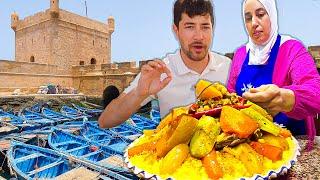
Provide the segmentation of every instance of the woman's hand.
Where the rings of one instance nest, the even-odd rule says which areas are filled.
[[[166,86],[171,81],[172,77],[170,70],[169,70],[164,62],[160,60],[155,60],[149,62],[141,68],[141,76],[138,83],[138,86],[136,87],[137,95],[141,97],[146,97],[157,93]],[[166,74],[167,77],[162,80],[161,79],[161,74]]]
[[[277,86],[273,84],[268,84],[270,85],[263,85],[257,88],[253,88],[243,94],[243,97],[249,100],[250,101],[255,103],[264,108],[273,116],[277,115],[280,112],[289,112],[292,110],[295,103],[295,96],[293,91],[288,89],[280,88]]]

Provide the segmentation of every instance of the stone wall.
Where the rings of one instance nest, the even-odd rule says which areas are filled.
[[[77,24],[81,26],[89,29],[93,29],[97,31],[97,32],[108,33],[108,25],[104,23],[81,16],[64,10],[60,9],[59,14],[59,19],[61,19],[63,21],[68,22],[72,24]]]
[[[45,21],[45,22],[26,27],[22,29],[16,30],[15,43],[15,60],[18,62],[34,62],[50,64],[50,62],[52,58],[51,54],[52,50],[52,38],[51,34],[53,33],[52,31],[52,27],[53,25],[51,21]]]
[[[47,85],[50,83],[55,84],[59,84],[64,87],[72,87],[73,85],[73,80],[72,76],[64,75],[41,74],[21,73],[12,73],[0,72],[0,92],[14,92],[12,91],[16,89],[20,89],[25,93],[36,93],[41,85]]]
[[[72,76],[71,77],[72,70],[65,70],[61,69],[57,66],[44,64],[34,63],[19,62],[4,60],[0,60],[0,92],[11,92],[16,89],[20,89],[26,93],[36,93],[40,85],[46,85],[50,83],[56,84],[60,84],[67,87],[72,87],[73,83]]]
[[[77,89],[81,92],[87,95],[101,95],[104,89],[108,86],[112,85],[116,86],[121,93],[125,89],[140,71],[140,67],[136,65],[136,62],[125,62],[121,63],[105,64],[99,65],[73,66],[73,74],[74,76],[73,87]]]
[[[53,18],[50,13],[50,10],[46,10],[45,12],[41,12],[23,19],[16,22],[16,28],[12,28],[16,31],[16,51],[15,60],[18,62],[35,62],[56,65],[64,69],[70,69],[72,65],[78,65],[82,64],[86,65],[91,64],[96,64],[111,63],[111,35],[113,31],[110,31],[107,24],[90,19],[64,10],[59,10],[59,17]]]
[[[119,90],[121,92],[127,87],[137,74],[123,75],[117,75],[113,74],[115,75],[89,75],[74,77],[73,82],[73,87],[77,89],[86,95],[101,96],[103,92],[104,89],[108,86],[112,85],[116,86]]]
[[[72,74],[77,76],[82,75],[98,75],[117,74],[136,74],[140,72],[140,66],[136,65],[136,62],[125,62],[121,63],[113,63],[97,65],[90,65],[76,66],[72,66]]]
[[[51,19],[49,10],[47,10],[45,11],[39,12],[31,16],[26,17],[23,19],[19,20],[18,24],[17,25],[17,30],[24,29],[49,20]]]
[[[50,83],[55,84],[59,84],[64,87],[72,87],[76,89],[80,92],[89,95],[97,96],[101,95],[105,87],[111,85],[115,85],[121,92],[125,89],[139,72],[141,67],[134,62],[130,62],[96,65],[72,66],[72,69],[68,70],[62,69],[56,65],[50,65],[37,63],[19,62],[4,60],[0,62],[0,92],[12,92],[16,89],[20,89],[25,93],[36,93],[40,85],[46,85]],[[138,63],[143,65],[143,62]]]
[[[320,68],[320,46],[310,46],[308,49],[311,54],[315,60],[318,68]]]
[[[20,62],[11,61],[7,60],[0,60],[0,72],[5,73],[17,73],[32,74],[36,74],[40,75],[42,74],[61,75],[69,75],[73,72],[70,70],[64,70],[55,65],[51,65],[38,63]]]
[[[20,20],[17,13],[11,14],[11,27],[15,32],[15,61],[0,61],[0,92],[6,91],[10,92],[18,88],[29,93],[34,93],[40,85],[55,84],[59,84],[65,87],[72,87],[77,89],[81,92],[91,95],[101,94],[106,85],[116,85],[120,90],[124,89],[139,71],[135,64],[130,62],[129,63],[111,64],[111,35],[114,31],[114,19],[110,16],[105,23],[94,20],[60,9],[58,5],[52,6],[52,3],[49,9],[35,14]]]
[[[92,29],[84,29],[77,25],[66,22],[60,21],[58,29],[58,37],[54,39],[54,52],[53,57],[58,60],[59,63],[63,63],[63,66],[67,67],[71,67],[73,65],[80,65],[81,60],[84,65],[95,64],[110,63],[110,57],[107,56],[110,52],[110,48],[107,46],[109,39],[108,34],[100,34],[96,31]],[[91,63],[91,60],[96,61]]]

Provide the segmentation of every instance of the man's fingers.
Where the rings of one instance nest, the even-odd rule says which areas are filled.
[[[157,74],[158,72],[160,76],[163,72],[164,73],[169,77],[172,77],[172,73],[171,72],[168,68],[166,64],[161,60],[155,60],[153,61],[148,62],[148,64],[147,65],[151,67],[152,69],[153,67],[153,70],[157,71]]]
[[[157,60],[152,61],[148,62],[148,65],[156,69],[160,69],[163,68],[163,63],[162,65],[161,61]]]
[[[154,68],[147,64],[145,65],[143,65],[141,69],[142,72],[147,72],[155,70],[154,69]]]
[[[165,65],[163,69],[162,68],[162,73],[165,73],[167,76],[168,77],[172,78],[172,73],[171,72],[166,65]]]
[[[159,64],[162,68],[166,67],[166,65],[162,60],[158,59],[154,60],[154,61]]]
[[[161,69],[167,67],[167,65],[161,60],[159,59],[155,59],[157,60],[149,61],[148,64],[154,68]]]
[[[169,78],[169,76],[167,77],[161,81],[160,88],[162,89],[168,85],[168,84],[172,79],[171,75]]]

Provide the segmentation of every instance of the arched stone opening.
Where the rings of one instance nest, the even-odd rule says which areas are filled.
[[[35,62],[35,57],[33,56],[30,57],[30,62],[33,62],[31,63]]]
[[[94,65],[95,63],[96,65],[96,59],[95,58],[91,58],[90,64]]]

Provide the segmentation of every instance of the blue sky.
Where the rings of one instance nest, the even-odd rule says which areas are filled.
[[[145,59],[160,58],[164,56],[169,52],[173,52],[177,49],[179,45],[175,38],[171,29],[172,23],[172,8],[174,0],[87,0],[88,10],[88,17],[99,21],[106,22],[108,16],[112,15],[115,19],[116,28],[112,38],[112,62],[129,61],[137,61]],[[281,34],[289,34],[301,40],[306,46],[315,45],[320,45],[320,0],[278,0],[279,30]],[[213,50],[221,53],[232,52],[239,46],[247,41],[247,36],[245,32],[241,15],[241,0],[214,0],[215,7],[216,25],[214,33]],[[10,26],[10,15],[14,10],[19,14],[20,19],[46,9],[49,7],[49,0],[2,0],[0,6],[0,59],[14,59],[14,33]],[[60,8],[85,16],[85,11],[84,0],[60,0]]]

